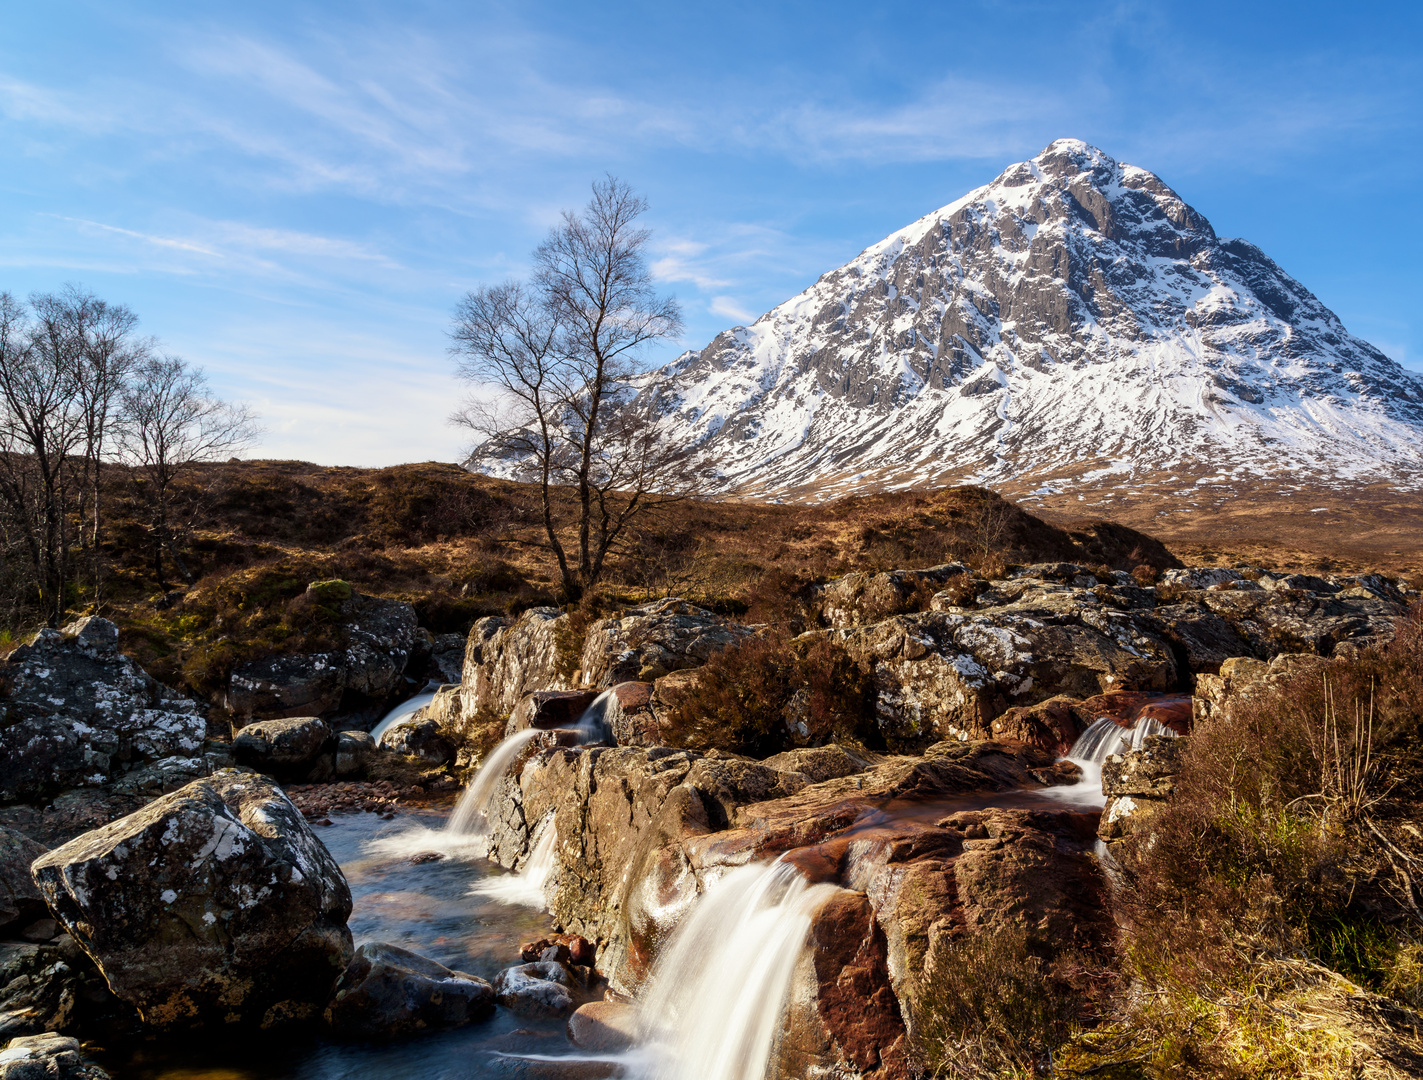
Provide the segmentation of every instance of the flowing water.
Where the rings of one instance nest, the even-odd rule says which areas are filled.
[[[416,695],[391,709],[371,731],[372,737],[377,743],[386,731],[409,718],[419,709],[431,703],[435,696],[433,692],[426,691]]]
[[[705,892],[660,953],[641,1010],[645,1075],[651,1080],[761,1080],[780,1025],[791,979],[815,910],[840,888],[826,884],[811,885],[790,865],[780,862],[735,868]]]
[[[126,1080],[448,1080],[491,1077],[656,1080],[761,1080],[781,1025],[790,984],[814,913],[840,887],[809,883],[790,863],[779,861],[732,868],[703,893],[661,950],[639,1009],[641,1048],[616,1058],[581,1053],[568,1042],[563,1021],[530,1019],[499,1009],[491,1020],[452,1031],[393,1044],[334,1043],[312,1038],[275,1048],[270,1044],[185,1046],[167,1041],[100,1055],[101,1063]],[[510,767],[540,732],[532,729],[510,735],[494,749],[445,822],[439,812],[406,813],[402,822],[386,823],[368,814],[341,815],[319,833],[351,883],[354,905],[350,926],[356,941],[386,941],[487,979],[518,961],[518,941],[550,932],[553,921],[542,913],[557,869],[557,836],[551,812],[537,825],[517,873],[506,873],[482,859],[493,807]],[[888,806],[867,813],[854,827],[867,829],[912,816],[986,807],[1101,809],[1101,768],[1108,756],[1141,746],[1147,735],[1174,733],[1149,716],[1126,728],[1105,716],[1088,727],[1067,757],[1083,770],[1078,784],[968,796],[929,806]],[[582,743],[605,738],[610,694],[597,698],[576,724]],[[386,728],[425,703],[412,698],[381,722]],[[410,855],[435,850],[446,857],[415,864]]]
[[[384,940],[491,981],[503,968],[519,963],[518,942],[549,933],[554,928],[549,915],[471,889],[471,883],[506,880],[512,876],[470,853],[416,865],[407,856],[382,852],[380,842],[416,825],[425,834],[438,834],[444,811],[407,812],[391,823],[365,813],[339,815],[317,831],[343,869],[354,897],[350,926],[356,943]],[[487,1078],[554,1076],[556,1072],[531,1072],[530,1058],[564,1058],[577,1053],[566,1038],[564,1021],[529,1018],[499,1008],[491,1018],[460,1029],[389,1044],[340,1043],[314,1038],[276,1044],[266,1039],[227,1042],[212,1037],[197,1045],[166,1039],[101,1054],[101,1064],[120,1080],[483,1080]]]

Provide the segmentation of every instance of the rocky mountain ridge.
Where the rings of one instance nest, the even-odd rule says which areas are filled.
[[[1423,382],[1346,328],[1311,292],[1248,241],[1218,237],[1208,221],[1156,176],[1077,140],[1063,139],[973,192],[891,235],[751,324],[722,332],[701,352],[688,352],[652,376],[649,388],[669,435],[697,443],[717,468],[721,489],[752,495],[821,499],[862,491],[966,482],[1052,493],[1060,480],[1099,481],[1121,489],[1150,486],[1185,496],[1196,481],[1264,478],[1331,485],[1383,482],[1414,490],[1423,475]]]

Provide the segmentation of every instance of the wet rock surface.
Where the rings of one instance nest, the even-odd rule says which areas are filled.
[[[116,996],[136,1008],[149,1028],[168,1029],[240,1023],[271,1028],[314,1019],[328,1000],[332,985],[351,959],[350,892],[339,869],[289,799],[270,780],[255,774],[226,770],[154,801],[138,812],[54,849],[34,863],[33,876],[53,913],[99,967]]]
[[[586,1003],[575,1010],[568,1020],[568,1033],[571,1042],[580,1049],[593,1053],[614,1054],[626,1051],[636,1045],[638,1034],[637,1007],[626,1003],[606,1000]]]
[[[563,964],[553,961],[536,961],[505,969],[495,980],[493,986],[498,1003],[515,1012],[530,1016],[559,1018],[569,1016],[575,1009],[573,994],[568,985],[570,978]]]
[[[428,1030],[460,1026],[489,1015],[494,1009],[494,991],[484,979],[451,969],[405,949],[384,943],[374,942],[361,945],[337,985],[336,992],[324,1015],[332,1031],[343,1037],[363,1039],[389,1039],[409,1036]]]

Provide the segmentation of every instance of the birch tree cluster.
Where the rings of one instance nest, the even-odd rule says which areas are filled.
[[[145,556],[160,587],[166,590],[172,574],[192,580],[173,538],[173,484],[195,463],[226,458],[250,446],[259,430],[248,408],[214,398],[202,369],[164,351],[154,339],[139,335],[133,311],[72,286],[55,293],[32,294],[26,301],[0,291],[0,601],[9,605],[0,620],[12,627],[38,621],[54,626],[78,610],[99,610],[105,602],[107,494],[114,488],[108,470],[116,466],[140,507]]]

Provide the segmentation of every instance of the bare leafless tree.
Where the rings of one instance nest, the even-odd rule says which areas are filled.
[[[67,328],[61,306],[52,297],[36,296],[28,308],[9,294],[0,294],[0,497],[13,520],[34,572],[37,604],[44,620],[55,626],[66,608],[66,589],[70,579],[71,512],[74,489],[73,456],[83,443],[79,349]]]
[[[175,482],[195,464],[226,458],[249,447],[260,432],[256,418],[245,405],[227,403],[212,397],[204,372],[176,356],[148,355],[136,362],[122,392],[116,433],[121,459],[134,470],[142,494],[148,504],[152,565],[161,589],[168,588],[163,556],[165,551],[183,578],[191,583],[193,578],[175,544],[171,518]]]
[[[581,213],[569,212],[534,253],[532,281],[482,288],[468,294],[457,307],[451,337],[459,376],[494,389],[494,403],[471,403],[454,418],[483,436],[474,458],[541,486],[544,540],[538,543],[552,550],[559,564],[565,598],[575,602],[602,577],[609,554],[639,515],[691,493],[696,477],[684,448],[668,443],[656,421],[660,391],[638,365],[643,346],[681,333],[680,309],[674,299],[656,294],[644,253],[650,233],[637,224],[648,204],[621,181],[611,177],[593,184],[593,197]],[[572,498],[574,543],[565,542],[560,488]]]

